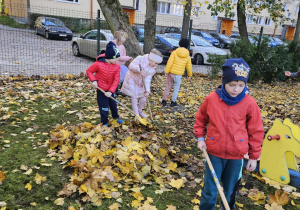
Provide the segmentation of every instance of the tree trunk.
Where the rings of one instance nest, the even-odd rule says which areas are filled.
[[[293,43],[296,47],[298,40],[299,42],[300,27],[300,8],[298,12],[298,16],[295,32],[294,37],[292,42],[295,42]]]
[[[238,27],[241,39],[245,41],[249,42],[247,28],[246,22],[245,5],[245,0],[240,0],[242,1],[238,1],[237,6],[237,13],[238,23]]]
[[[155,45],[155,41],[156,23],[157,5],[157,0],[146,0],[146,17],[144,27],[144,43],[143,50],[145,54],[150,53],[151,49],[153,49]]]
[[[1,9],[0,13],[3,14],[5,13],[4,9],[5,11],[5,0],[2,0],[2,3],[0,5],[0,9]]]
[[[143,54],[139,44],[131,27],[129,23],[129,21],[128,16],[124,13],[122,8],[121,5],[118,0],[97,0],[102,12],[109,27],[112,33],[114,34],[114,32],[121,29],[127,32],[128,33],[128,37],[125,43],[124,44],[126,48],[127,54],[130,56],[135,57]]]
[[[181,38],[187,38],[189,29],[189,25],[191,13],[192,5],[192,0],[186,0],[186,3],[184,11],[184,15],[183,19],[182,26]]]

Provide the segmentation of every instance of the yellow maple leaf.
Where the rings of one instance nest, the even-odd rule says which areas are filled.
[[[62,206],[64,203],[64,198],[59,198],[57,199],[53,202],[57,205],[58,205]]]
[[[138,208],[138,210],[157,210],[156,206],[152,206],[149,204],[144,204],[144,205]]]
[[[72,206],[70,206],[69,205],[68,210],[74,210],[76,209]]]
[[[241,208],[243,208],[244,205],[240,203],[239,204],[236,200],[235,205]]]
[[[177,167],[177,163],[175,163],[171,161],[170,161],[167,166],[167,170],[168,169],[175,172]]]
[[[119,210],[120,204],[116,203],[114,203],[108,207],[109,209],[110,210]]]
[[[2,183],[6,178],[4,171],[0,171],[0,186]]]
[[[251,191],[248,195],[249,198],[254,201],[264,200],[265,198],[264,192],[261,192],[257,190],[258,191]]]
[[[131,206],[135,208],[137,208],[141,206],[141,204],[140,200],[134,200],[131,202]]]
[[[35,181],[37,184],[41,184],[42,181],[46,181],[46,177],[41,176],[37,173],[36,172]]]
[[[30,205],[32,206],[36,206],[37,205],[36,202],[31,202]]]
[[[28,189],[29,191],[33,188],[32,187],[30,183],[27,183],[25,187],[25,189]]]
[[[80,189],[87,193],[87,189],[86,185],[82,184],[80,187]]]
[[[170,183],[169,184],[173,187],[177,188],[177,189],[181,188],[184,184],[184,180],[182,179],[176,179],[178,180],[172,179]]]
[[[166,210],[176,210],[176,206],[171,205],[167,205],[166,204],[167,208]],[[199,210],[199,205],[198,208]]]
[[[129,160],[128,155],[129,157],[129,153],[125,151],[119,150],[117,152],[117,158],[122,162],[128,161]]]
[[[281,205],[279,205],[276,203],[272,203],[271,205],[267,204],[265,204],[265,209],[268,210],[284,210]]]
[[[285,192],[281,194],[280,195],[280,190],[277,189],[275,192],[275,195],[270,194],[270,198],[269,202],[270,204],[274,203],[278,203],[277,204],[282,206],[288,203],[289,199],[286,192]]]
[[[164,149],[163,148],[159,148],[159,155],[160,153],[161,157],[165,157],[167,155],[167,151]]]
[[[196,199],[191,200],[192,203],[196,204],[200,204],[200,200],[195,198]]]
[[[147,151],[145,152],[151,160],[155,160],[154,156],[150,153],[152,152]]]

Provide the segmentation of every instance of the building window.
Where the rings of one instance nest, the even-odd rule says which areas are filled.
[[[200,17],[200,11],[201,13],[200,8],[201,7],[192,7],[191,15],[194,17]]]
[[[139,11],[140,9],[140,1],[139,0],[135,0],[135,5],[134,3],[135,9]]]
[[[296,13],[300,12],[299,11],[299,5],[298,5],[295,10]]]
[[[288,7],[288,3],[286,3],[284,7],[284,11],[287,11]]]
[[[158,2],[157,7],[157,13],[168,14],[170,14],[171,3],[163,2]]]
[[[265,18],[264,25],[271,25],[271,18]]]
[[[253,20],[254,16],[252,15],[247,14],[246,17],[246,23],[251,24],[253,23]]]
[[[56,1],[64,2],[75,3],[79,3],[79,0],[58,0]]]
[[[176,15],[183,16],[184,14],[184,6],[181,4],[175,4],[173,7],[173,14]]]
[[[255,23],[256,21],[256,24],[261,25],[263,20],[263,17],[257,16],[256,19]]]
[[[292,16],[292,14],[290,13],[288,13],[288,18],[291,18]]]

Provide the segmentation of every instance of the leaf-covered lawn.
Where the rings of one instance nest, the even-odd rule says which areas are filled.
[[[134,120],[133,116],[124,108],[119,106],[120,117],[126,121],[122,126],[111,120],[109,128],[99,126],[100,118],[94,92],[87,78],[68,75],[66,80],[48,78],[37,80],[25,78],[7,78],[0,82],[0,209],[81,209],[92,209],[98,206],[103,209],[198,209],[203,183],[203,174],[204,170],[203,157],[196,147],[193,129],[195,114],[205,97],[219,85],[221,80],[212,81],[201,75],[195,75],[191,80],[183,79],[178,99],[179,106],[173,108],[169,106],[164,107],[160,105],[165,79],[163,75],[156,75],[153,81],[150,99],[154,121],[151,125],[144,126]],[[300,205],[300,196],[299,189],[281,185],[257,174],[245,171],[237,200],[237,209],[280,209],[282,204],[284,209],[297,209]],[[258,83],[249,85],[250,93],[256,100],[261,109],[266,133],[270,128],[275,118],[290,118],[295,124],[300,125],[299,82],[290,81],[269,85]],[[119,100],[130,107],[130,98],[119,96]],[[220,208],[220,199],[216,205]]]

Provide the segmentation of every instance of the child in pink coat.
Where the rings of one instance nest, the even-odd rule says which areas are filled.
[[[146,100],[150,93],[150,88],[152,77],[156,71],[155,69],[158,64],[162,62],[163,58],[162,54],[156,49],[152,49],[150,54],[146,54],[142,56],[139,56],[134,59],[129,66],[129,70],[126,75],[124,81],[123,85],[121,89],[121,92],[131,97],[132,104],[132,108],[135,114],[143,118],[149,117],[142,111],[145,104]]]
[[[120,72],[120,81],[118,89],[121,88],[123,82],[128,69],[125,64],[128,60],[130,62],[134,59],[131,57],[126,55],[126,50],[124,44],[128,36],[127,37],[127,33],[122,30],[118,30],[120,31],[116,31],[114,35],[115,40],[111,41],[114,43],[115,43],[120,52],[120,56],[117,61],[117,64],[119,64],[121,69]],[[119,90],[117,90],[116,94],[119,95]]]

